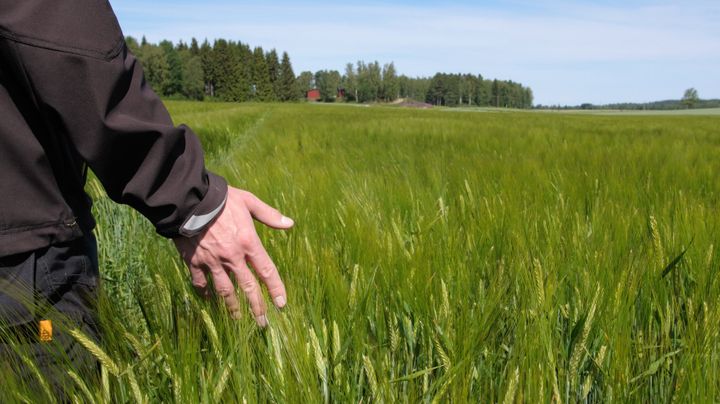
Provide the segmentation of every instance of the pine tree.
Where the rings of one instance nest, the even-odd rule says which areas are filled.
[[[238,87],[240,91],[239,98],[240,101],[251,101],[253,98],[253,68],[254,55],[249,45],[239,42],[234,45],[234,47],[237,60],[236,63]]]
[[[426,97],[426,102],[435,105],[445,105],[445,100],[444,96],[445,94],[445,74],[437,73],[432,79],[429,86]]]
[[[499,107],[501,104],[500,100],[501,96],[500,91],[500,85],[497,79],[493,80],[491,89],[492,103],[495,107]]]
[[[204,82],[205,94],[214,97],[215,95],[215,82],[217,67],[213,47],[209,43],[207,39],[205,39],[199,50],[199,54],[202,65]]]
[[[181,94],[183,81],[182,74],[182,63],[178,54],[178,52],[170,41],[164,40],[160,44],[166,58],[169,71],[162,93],[167,96]]]
[[[192,56],[199,56],[200,52],[200,51],[197,39],[193,37],[191,40],[191,44],[189,49]]]
[[[196,100],[203,100],[204,86],[202,62],[199,56],[192,54],[190,50],[184,50],[179,52],[178,51],[182,64],[183,77],[182,84],[182,93],[185,97]]]
[[[268,101],[272,100],[272,89],[268,69],[263,50],[261,47],[256,47],[253,52],[253,69],[252,84],[253,86],[252,91],[254,100],[259,101]]]
[[[276,51],[277,50],[273,49],[266,54],[266,61],[269,79],[271,85],[272,93],[271,99],[276,100],[280,99],[280,62]]]
[[[280,73],[278,83],[279,99],[285,102],[297,100],[296,78],[287,52],[283,52],[282,59],[280,66]]]
[[[216,73],[215,82],[215,95],[225,101],[243,101],[242,97],[243,93],[240,80],[238,65],[239,59],[234,45],[223,39],[215,41],[213,48],[213,59],[215,64],[214,68]]]

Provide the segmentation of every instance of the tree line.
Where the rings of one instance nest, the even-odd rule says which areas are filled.
[[[703,108],[720,108],[720,99],[700,99],[698,92],[695,88],[690,88],[684,91],[683,97],[678,100],[665,100],[642,103],[622,103],[602,104],[598,105],[590,103],[584,103],[578,106],[565,105],[563,106],[556,105],[552,106],[538,105],[534,108],[543,109],[551,109],[572,110],[576,109],[589,110],[628,110],[632,111],[643,110],[673,110]]]
[[[327,102],[391,102],[400,98],[422,101],[435,105],[450,106],[489,106],[515,108],[532,108],[533,97],[531,89],[513,81],[488,80],[479,75],[438,73],[430,78],[399,75],[394,63],[364,62],[348,63],[342,73],[336,70],[304,71],[296,76],[288,52],[279,53],[274,49],[268,51],[240,42],[218,39],[211,43],[205,40],[201,45],[194,37],[189,44],[180,41],[176,44],[166,40],[157,44],[149,43],[144,37],[139,41],[132,37],[127,37],[128,46],[143,65],[147,80],[156,92],[165,97],[201,100],[206,98],[233,102],[256,101],[279,101],[286,102],[304,99],[309,90],[318,89],[321,100]]]
[[[147,80],[156,92],[162,96],[200,100],[208,97],[224,101],[238,102],[251,101],[295,101],[301,97],[296,84],[296,78],[287,51],[280,56],[275,49],[266,52],[260,47],[251,48],[248,44],[220,39],[211,44],[206,40],[200,45],[194,37],[188,45],[181,41],[175,44],[169,41],[163,41],[158,44],[149,43],[143,38],[140,42],[129,36],[126,40],[130,49],[142,63]]]

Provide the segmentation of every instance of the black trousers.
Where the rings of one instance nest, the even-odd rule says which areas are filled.
[[[99,341],[96,307],[98,280],[97,246],[94,236],[89,232],[85,236],[70,242],[55,245],[35,251],[7,257],[0,257],[0,376],[5,377],[12,375],[16,381],[39,387],[37,372],[43,376],[53,395],[62,402],[67,399],[66,393],[74,382],[69,376],[70,370],[87,382],[91,382],[98,377],[98,364],[94,356],[67,332],[72,329],[80,331],[95,342]],[[7,395],[6,388],[14,388],[7,383],[0,383],[0,397]]]

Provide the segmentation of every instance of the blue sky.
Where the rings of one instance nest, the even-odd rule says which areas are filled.
[[[412,76],[429,76],[438,71],[482,74],[486,78],[511,79],[533,87],[536,103],[557,104],[640,102],[681,97],[686,88],[695,87],[702,98],[720,98],[720,0],[660,1],[635,0],[575,1],[436,1],[418,0],[329,2],[304,0],[251,2],[226,0],[189,1],[185,0],[116,0],[112,3],[125,34],[140,37],[144,35],[151,41],[226,38],[289,53],[296,73],[305,70],[334,69],[342,71],[346,63],[359,60],[387,62],[394,61],[399,72]]]

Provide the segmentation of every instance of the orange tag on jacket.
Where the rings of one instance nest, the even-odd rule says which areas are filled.
[[[39,337],[40,341],[44,342],[48,342],[52,341],[52,333],[53,335],[52,322],[49,320],[41,320],[39,323]]]

